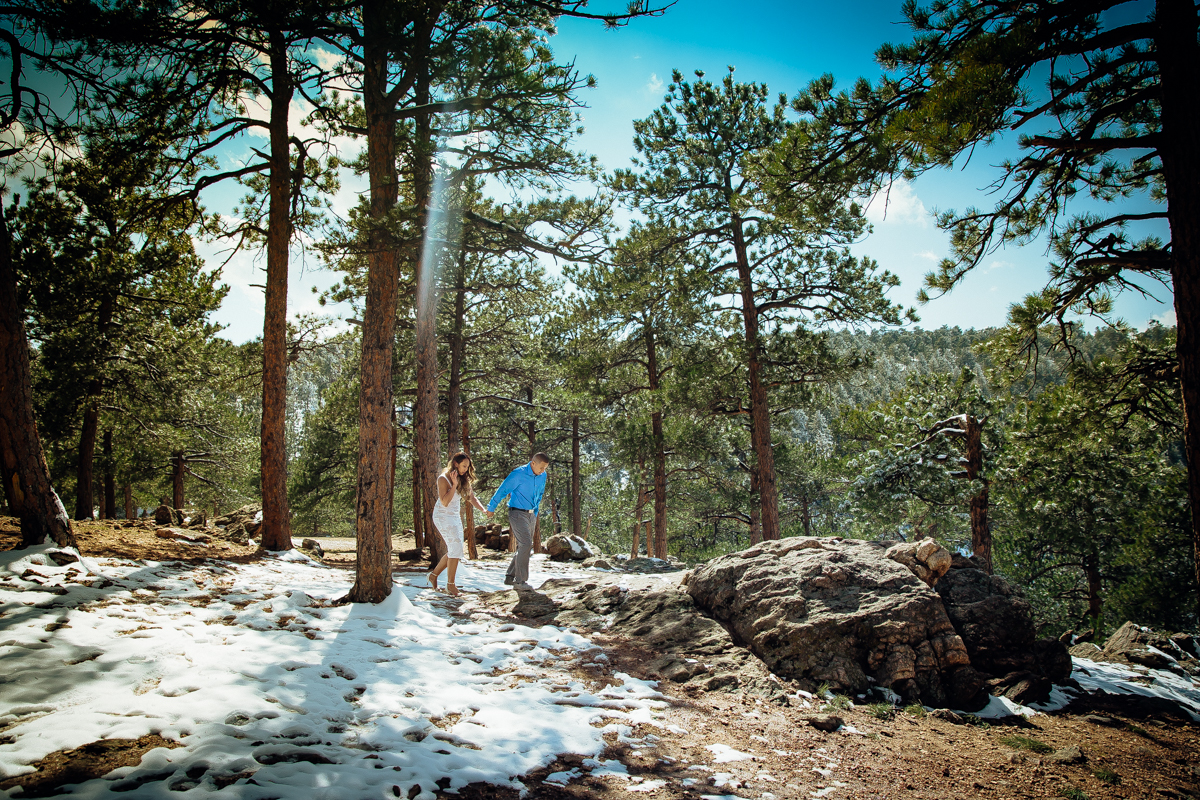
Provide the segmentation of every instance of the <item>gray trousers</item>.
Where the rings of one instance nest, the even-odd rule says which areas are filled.
[[[533,546],[533,538],[536,516],[535,512],[513,508],[509,508],[509,521],[511,533],[517,540],[517,550],[506,571],[505,584],[510,585],[517,583],[528,583],[529,573],[529,562]]]

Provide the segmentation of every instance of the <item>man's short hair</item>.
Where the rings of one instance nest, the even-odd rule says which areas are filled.
[[[532,456],[531,461],[535,462],[539,462],[549,464],[551,460],[547,454],[543,452],[537,452]]]

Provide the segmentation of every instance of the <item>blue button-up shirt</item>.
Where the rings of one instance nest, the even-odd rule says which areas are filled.
[[[494,512],[501,502],[510,495],[509,507],[537,512],[547,481],[547,472],[543,471],[541,475],[535,475],[529,462],[510,472],[499,487],[487,507],[489,512]]]

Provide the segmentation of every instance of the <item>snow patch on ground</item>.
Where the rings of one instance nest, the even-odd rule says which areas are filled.
[[[1171,701],[1189,713],[1194,721],[1200,721],[1200,678],[1184,676],[1168,670],[1160,670],[1073,657],[1072,677],[1086,693],[1102,692],[1115,695],[1134,695]],[[1082,694],[1078,690],[1067,686],[1053,686],[1048,702],[1022,705],[1002,697],[991,697],[987,706],[980,711],[959,713],[972,713],[979,718],[990,719],[1014,715],[1029,717],[1037,713],[1052,712],[1064,708]]]
[[[608,730],[627,738],[635,722],[653,722],[653,711],[665,705],[653,684],[617,674],[620,683],[597,692],[546,667],[596,647],[585,637],[556,627],[503,624],[479,614],[467,619],[453,617],[454,602],[423,587],[423,575],[401,580],[383,604],[330,606],[350,588],[351,573],[325,568],[295,550],[246,565],[218,562],[197,565],[104,559],[58,566],[46,554],[50,547],[0,553],[0,657],[4,658],[0,713],[6,739],[0,746],[0,777],[32,772],[30,764],[51,752],[106,738],[135,738],[152,732],[184,743],[182,748],[150,751],[140,764],[75,787],[69,797],[171,798],[217,792],[216,779],[252,772],[221,791],[221,796],[241,800],[283,796],[289,800],[357,798],[407,796],[432,799],[439,779],[448,779],[451,791],[478,780],[524,789],[516,777],[547,765],[561,752],[598,757]],[[500,590],[505,565],[462,562],[458,586],[473,590]],[[594,761],[600,772],[627,774],[619,762]],[[549,576],[535,567],[534,585]]]

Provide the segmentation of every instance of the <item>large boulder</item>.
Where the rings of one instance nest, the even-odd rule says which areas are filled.
[[[938,582],[936,590],[941,597],[950,620],[966,647],[972,667],[990,677],[1011,679],[991,686],[995,693],[1005,693],[1010,685],[1032,676],[1044,679],[1036,682],[1048,695],[1050,683],[1065,681],[1071,674],[1071,660],[1066,645],[1054,639],[1038,639],[1035,632],[1031,605],[1004,579],[985,572],[968,559],[955,559],[955,565]],[[1040,691],[1026,697],[1039,695]]]
[[[164,526],[182,526],[182,518],[179,512],[166,504],[162,504],[154,511],[154,520],[157,525]]]
[[[889,688],[907,700],[974,711],[986,703],[982,677],[972,668],[966,647],[948,617],[940,596],[906,566],[888,556],[885,544],[855,540],[799,537],[770,542],[716,559],[698,569],[688,582],[689,593],[698,607],[727,625],[735,640],[752,650],[775,674],[814,688],[824,682],[836,691],[862,693],[875,686]]]
[[[573,535],[557,534],[547,539],[543,546],[552,561],[582,561],[603,555],[600,551],[581,537]]]

